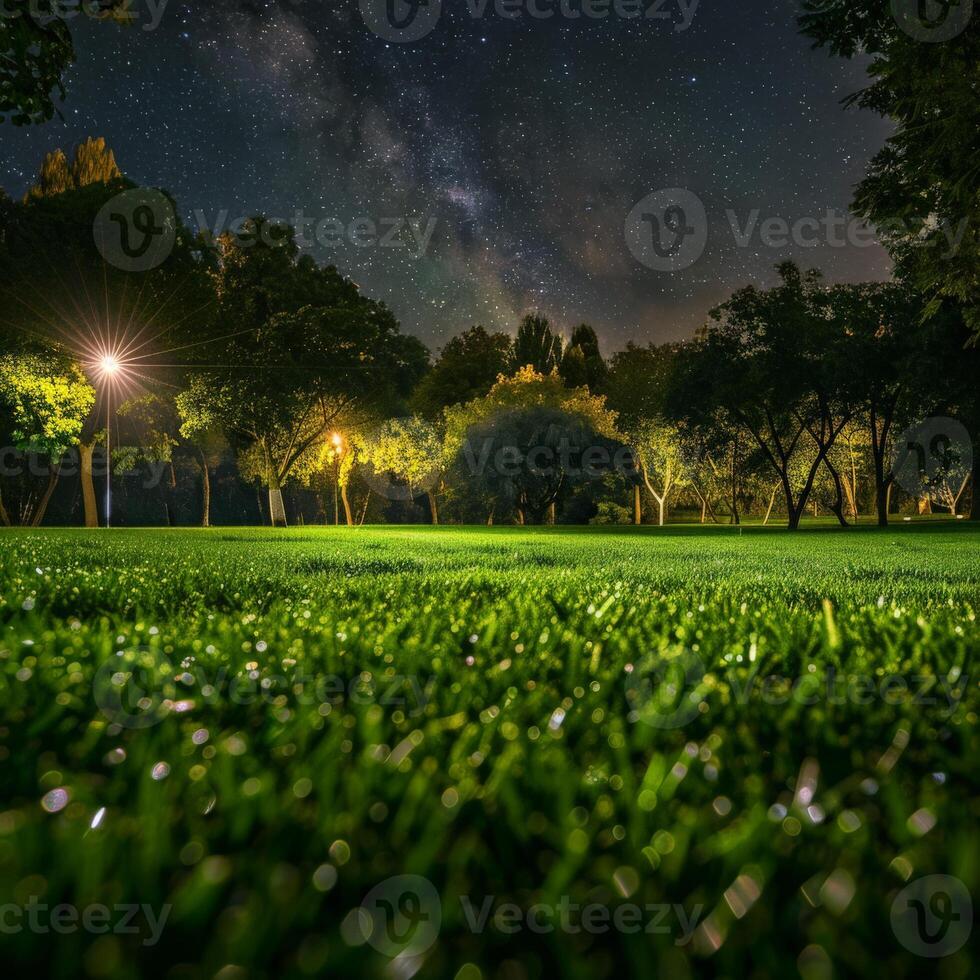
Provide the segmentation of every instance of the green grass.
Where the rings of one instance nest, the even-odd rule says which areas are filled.
[[[971,975],[969,947],[938,961],[907,952],[890,925],[891,903],[906,884],[926,874],[955,875],[975,894],[980,876],[976,657],[980,530],[966,524],[932,523],[840,532],[815,528],[796,535],[765,529],[356,529],[6,532],[0,535],[0,891],[2,903],[172,905],[159,945],[146,949],[141,936],[17,932],[0,937],[7,965],[53,976],[210,978],[348,976],[502,978],[650,976],[916,976],[933,970],[947,980]],[[692,941],[671,934],[472,931],[460,896],[479,908],[490,895],[495,905],[666,903],[698,918]],[[424,955],[390,961],[363,940],[356,910],[372,887],[402,873],[425,877],[441,898],[442,930]],[[129,704],[130,678],[157,692],[147,705]],[[929,678],[931,703],[903,695],[897,677],[917,692]]]

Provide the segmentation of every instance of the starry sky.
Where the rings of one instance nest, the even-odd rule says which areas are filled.
[[[291,221],[301,211],[311,253],[351,276],[368,294],[388,302],[405,327],[434,348],[473,323],[512,332],[525,311],[541,311],[567,334],[579,321],[593,324],[605,348],[690,337],[712,307],[741,285],[773,282],[775,263],[790,258],[823,271],[831,282],[886,278],[891,266],[878,245],[763,246],[757,236],[739,246],[728,211],[743,229],[753,213],[789,221],[846,213],[854,187],[888,134],[887,123],[872,114],[842,108],[841,99],[865,84],[864,66],[816,51],[797,33],[797,0],[701,0],[684,31],[680,0],[662,0],[663,19],[500,17],[490,0],[483,18],[470,15],[475,0],[446,0],[432,33],[412,44],[391,43],[371,32],[355,0],[167,2],[153,31],[149,0],[132,0],[140,20],[128,28],[75,20],[76,56],[61,120],[29,129],[5,129],[0,146],[0,183],[11,195],[24,192],[46,151],[104,135],[128,177],[172,192],[191,227],[262,213]],[[702,259],[683,271],[657,272],[635,260],[624,237],[624,221],[636,202],[655,190],[678,187],[692,190],[705,204],[710,237]],[[333,218],[348,226],[365,217],[402,246],[367,244],[364,229],[315,241],[314,224]],[[423,256],[402,221],[435,228]]]

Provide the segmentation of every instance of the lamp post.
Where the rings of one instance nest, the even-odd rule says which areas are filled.
[[[334,522],[335,526],[339,526],[339,468],[343,442],[342,436],[338,433],[334,433],[331,438],[331,442],[333,446],[334,468],[335,481],[334,490]]]
[[[106,386],[107,410],[106,451],[106,528],[111,528],[111,428],[112,406],[112,385],[114,377],[120,369],[120,363],[116,358],[110,355],[105,355],[101,360],[99,365],[104,377],[107,381]]]

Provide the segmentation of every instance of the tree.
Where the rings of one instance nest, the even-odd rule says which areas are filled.
[[[221,265],[216,275],[219,300],[218,321],[232,331],[222,344],[217,360],[223,367],[192,374],[186,389],[176,396],[186,438],[220,426],[241,447],[259,452],[263,465],[263,481],[268,489],[271,521],[275,527],[287,524],[281,489],[301,460],[321,439],[339,418],[405,397],[425,369],[428,354],[418,341],[400,333],[397,321],[385,306],[363,297],[354,284],[340,276],[333,267],[319,268],[307,257],[300,259],[290,229],[283,229],[254,241],[238,236],[221,242]]]
[[[514,344],[512,366],[515,372],[527,366],[546,376],[558,368],[562,359],[562,339],[553,332],[547,319],[541,315],[529,314],[521,321]]]
[[[976,192],[980,154],[980,103],[976,97],[980,79],[980,21],[965,0],[939,0],[930,5],[948,30],[930,33],[922,4],[897,5],[891,0],[808,0],[801,28],[819,46],[846,58],[870,55],[871,86],[851,96],[849,103],[878,112],[895,122],[895,131],[870,165],[869,173],[857,190],[854,209],[876,225],[896,263],[897,273],[921,290],[929,300],[926,315],[935,313],[944,299],[960,303],[975,337],[980,333],[980,197]]]
[[[925,408],[936,401],[942,380],[935,324],[922,324],[923,303],[915,291],[900,283],[867,283],[837,286],[828,294],[828,309],[840,344],[846,345],[846,357],[838,358],[839,370],[850,377],[849,384],[859,395],[866,424],[874,478],[875,504],[879,526],[888,524],[888,503],[894,479],[891,469],[892,439]],[[836,472],[835,454],[829,453],[826,462],[832,473]]]
[[[478,325],[449,340],[432,367],[419,383],[412,396],[411,403],[416,412],[431,420],[438,419],[443,409],[453,405],[459,405],[486,394],[500,376],[507,373],[513,357],[513,343],[507,335],[502,333],[490,333],[483,327]]]
[[[871,441],[870,428],[863,418],[855,418],[842,431],[834,447],[827,455],[826,465],[835,484],[836,498],[828,507],[836,512],[839,520],[844,524],[843,513],[845,509],[851,518],[857,522],[860,515],[861,491],[865,477],[874,471],[871,461]]]
[[[114,154],[103,139],[90,137],[76,147],[71,165],[60,148],[46,154],[42,163],[37,183],[33,185],[25,196],[25,203],[33,200],[52,197],[95,184],[109,184],[125,179],[116,162]]]
[[[633,484],[634,524],[642,523],[642,485],[646,487],[658,504],[660,523],[665,519],[667,498],[680,478],[680,431],[666,420],[666,398],[679,347],[675,344],[640,346],[630,342],[625,349],[613,354],[605,381],[610,408],[618,415],[618,427],[636,454],[639,464]]]
[[[65,98],[64,76],[75,59],[73,42],[63,10],[67,5],[57,0],[5,0],[0,13],[0,124],[6,119],[18,126],[41,123],[50,120],[56,112],[55,99]],[[128,0],[89,0],[82,6],[88,17],[125,21],[130,4]]]
[[[117,472],[131,471],[141,462],[158,469],[162,478],[165,472],[167,479],[161,479],[159,486],[161,499],[168,526],[177,524],[174,502],[176,479],[173,456],[180,444],[178,432],[179,422],[173,400],[151,393],[146,393],[129,399],[119,406],[116,413],[117,437],[113,452],[113,469]]]
[[[22,452],[43,458],[48,477],[46,486],[40,494],[29,487],[30,481],[25,475],[27,490],[21,494],[19,505],[12,514],[0,495],[0,522],[8,525],[14,522],[37,527],[42,521],[60,476],[61,462],[66,452],[78,444],[85,421],[95,402],[95,393],[78,364],[65,354],[33,345],[19,353],[10,353],[0,356],[0,419],[9,419],[10,430],[4,433],[4,443]]]
[[[577,481],[598,476],[608,471],[614,442],[603,438],[584,416],[545,405],[533,405],[528,407],[504,409],[470,428],[467,434],[467,444],[470,479],[486,488],[499,502],[514,507],[520,524],[554,523],[554,510],[561,494]],[[595,463],[589,461],[597,449],[606,451]]]
[[[604,392],[608,372],[608,368],[601,354],[597,336],[593,328],[586,324],[580,324],[574,331],[562,358],[559,372],[569,387],[586,387],[594,393]]]
[[[513,508],[523,524],[554,518],[557,503],[563,492],[609,472],[615,461],[615,452],[622,447],[614,413],[607,408],[604,396],[595,396],[583,388],[568,389],[556,371],[546,376],[527,366],[508,378],[501,378],[486,396],[446,411],[445,453],[469,487],[493,501],[496,509]]]
[[[435,429],[417,415],[408,418],[388,420],[367,443],[364,458],[376,472],[389,474],[404,482],[412,498],[424,492],[429,504],[432,525],[440,524],[437,495],[444,490],[443,472],[444,458],[444,445]]]
[[[717,424],[719,416],[727,428],[740,428],[747,432],[771,467],[783,490],[790,529],[798,527],[817,476],[841,431],[856,414],[856,395],[847,382],[853,380],[841,364],[846,355],[841,342],[841,329],[828,314],[826,290],[821,289],[819,273],[802,273],[792,262],[779,266],[781,284],[764,292],[748,286],[711,313],[712,321],[696,342],[683,349],[671,395],[671,415],[694,425]],[[802,479],[796,480],[801,454],[805,458]]]
[[[658,525],[664,527],[671,493],[684,483],[686,475],[679,434],[676,428],[667,423],[662,418],[644,419],[633,429],[626,432],[626,438],[637,459],[644,484],[658,506]]]
[[[0,322],[10,332],[69,352],[83,364],[90,364],[111,346],[127,352],[127,360],[138,361],[138,373],[172,383],[172,368],[156,367],[156,362],[177,363],[209,335],[214,297],[209,273],[211,255],[176,218],[174,203],[161,192],[153,192],[158,203],[170,205],[174,234],[173,247],[158,267],[146,272],[131,272],[108,263],[98,249],[92,229],[98,213],[118,195],[137,187],[121,175],[114,155],[102,139],[89,139],[76,148],[71,161],[60,150],[48,155],[33,190],[20,203],[6,202],[0,210]],[[94,416],[86,423],[79,446],[85,526],[99,526],[92,476],[93,456],[101,434]]]

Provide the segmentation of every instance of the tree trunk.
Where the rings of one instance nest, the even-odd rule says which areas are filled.
[[[167,498],[167,505],[169,526],[173,527],[176,522],[176,492],[177,486],[176,471],[172,461],[169,462],[169,476]]]
[[[354,525],[354,521],[348,494],[346,484],[342,484],[340,488],[341,498],[344,510],[346,523],[347,527],[352,527]]]
[[[664,526],[665,511],[668,495],[670,491],[670,483],[666,483],[664,487],[664,491],[662,495],[657,494],[652,485],[646,467],[643,467],[642,472],[644,482],[648,490],[658,505],[659,515],[658,526]]]
[[[549,525],[556,525],[556,503],[553,501],[548,504],[546,515],[545,523]]]
[[[0,524],[7,527],[11,526],[10,518],[2,499],[2,494],[0,494]]]
[[[639,484],[633,485],[633,523],[636,527],[642,525],[642,499],[641,488]]]
[[[848,495],[852,518],[857,523],[859,519],[858,502],[857,504],[858,492],[858,480],[857,463],[853,448],[849,446],[851,476],[850,481],[844,485]]]
[[[666,510],[666,494],[662,497],[657,499],[658,509],[658,526],[662,527],[665,526]]]
[[[876,508],[878,527],[887,527],[889,522],[888,516],[889,508],[891,485],[883,481],[876,481]]]
[[[287,527],[287,522],[282,491],[280,487],[269,486],[269,507],[271,523],[273,527]]]
[[[731,485],[731,495],[732,523],[736,526],[740,526],[740,515],[738,507],[737,492],[737,470],[736,466],[737,452],[737,442],[733,444],[731,467],[730,471]]]
[[[773,509],[775,500],[779,487],[778,483],[772,491],[763,524],[763,526],[767,526]]]
[[[884,417],[879,424],[879,413],[872,405],[870,418],[871,444],[875,478],[875,495],[878,527],[888,527],[891,496],[891,492],[894,481],[894,472],[886,473],[886,455],[888,443],[888,434],[891,428],[894,411],[894,403],[890,408],[886,407]]]
[[[439,515],[437,501],[435,495],[431,492],[427,492],[427,496],[430,508],[431,520],[432,525],[439,525]]]
[[[211,497],[211,485],[209,469],[205,455],[202,451],[200,454],[200,463],[202,474],[202,527],[206,528],[210,527]]]
[[[98,507],[93,478],[93,466],[94,442],[79,444],[80,467],[80,479],[82,491],[85,523],[85,528],[95,528],[99,527]]]
[[[971,506],[970,520],[975,521],[980,520],[980,494],[977,487],[980,487],[980,451],[975,451],[973,465],[971,481],[971,495],[972,499]]]
[[[951,509],[952,514],[955,518],[958,515],[959,505],[962,498],[971,480],[971,475],[968,474],[961,485],[960,489],[953,499]]]
[[[60,477],[60,465],[52,465],[49,482],[45,492],[38,505],[31,522],[32,527],[40,527],[46,513],[49,504]]]
[[[264,445],[269,489],[268,495],[269,499],[270,520],[273,527],[287,527],[287,522],[279,474],[273,460],[268,445]]]
[[[824,463],[831,475],[835,486],[835,498],[831,506],[832,511],[842,527],[848,527],[849,525],[844,514],[844,489],[842,479],[837,469],[829,460],[825,458]]]
[[[491,509],[488,514],[486,524],[487,527],[491,527],[494,526],[494,519],[495,509]]]

